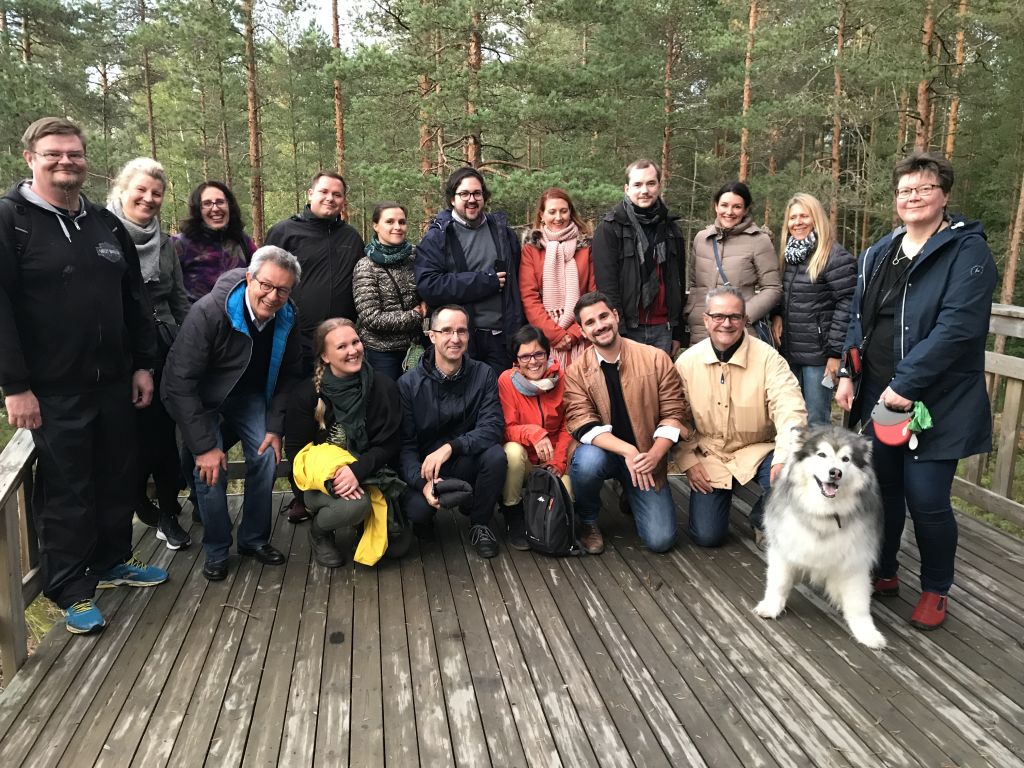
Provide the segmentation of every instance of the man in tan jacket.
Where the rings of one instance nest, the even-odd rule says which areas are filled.
[[[672,546],[676,537],[676,510],[667,483],[667,452],[681,438],[691,437],[690,416],[679,378],[668,355],[660,349],[619,336],[619,315],[602,292],[592,292],[581,297],[573,311],[583,334],[593,346],[571,364],[565,378],[566,429],[581,443],[572,457],[570,475],[576,498],[575,507],[583,523],[582,547],[592,555],[602,552],[605,544],[597,522],[600,510],[600,490],[605,479],[619,479],[631,506],[640,538],[653,552],[664,552]]]
[[[686,473],[692,492],[690,497],[689,534],[699,546],[719,547],[727,537],[733,484],[744,485],[754,478],[766,492],[793,451],[793,428],[806,426],[806,409],[797,381],[785,360],[770,346],[746,333],[746,309],[744,297],[736,288],[726,286],[709,291],[703,321],[710,337],[690,348],[675,362],[697,429],[693,440],[678,443],[671,458],[677,469]],[[759,547],[763,540],[763,496],[751,511],[750,518]]]

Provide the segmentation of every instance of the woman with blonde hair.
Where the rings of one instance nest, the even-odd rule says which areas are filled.
[[[835,240],[829,221],[820,202],[811,195],[799,192],[789,200],[783,221],[779,247],[779,261],[783,285],[783,297],[772,320],[773,330],[780,352],[789,363],[800,384],[811,425],[829,423],[831,419],[831,399],[850,316],[850,307],[856,281],[856,259]]]
[[[298,487],[303,490],[304,505],[313,515],[308,532],[315,561],[325,567],[337,567],[346,562],[334,539],[335,530],[366,524],[355,560],[372,566],[386,548],[389,556],[401,557],[411,540],[411,529],[392,527],[390,542],[386,526],[388,511],[404,487],[391,466],[398,458],[401,409],[397,384],[384,374],[375,371],[366,361],[363,345],[353,321],[345,318],[331,318],[318,325],[313,341],[316,360],[312,378],[296,387],[286,418],[285,438],[288,455],[293,456],[293,473]],[[376,530],[380,546],[371,554],[370,545]]]
[[[552,187],[544,191],[539,199],[533,227],[526,235],[521,253],[519,280],[520,294],[527,323],[541,329],[550,344],[553,355],[564,371],[585,346],[582,333],[574,318],[573,309],[579,297],[596,289],[591,259],[590,230],[579,216],[568,193],[563,189]]]
[[[139,258],[144,284],[152,305],[158,332],[158,362],[154,372],[154,384],[158,392],[165,359],[190,306],[184,286],[180,264],[168,235],[160,229],[159,215],[167,183],[164,167],[152,158],[140,157],[127,162],[114,181],[107,200],[108,209],[117,216],[134,242]],[[136,490],[136,514],[145,524],[157,527],[157,536],[173,551],[191,544],[190,535],[181,528],[177,517],[181,509],[177,499],[181,484],[181,472],[174,423],[165,410],[159,397],[154,397],[150,405],[138,411],[139,467]],[[152,474],[159,508],[147,497],[148,479]]]

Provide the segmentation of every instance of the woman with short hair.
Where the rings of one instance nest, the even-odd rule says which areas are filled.
[[[521,252],[519,285],[526,321],[541,330],[549,343],[554,357],[565,370],[587,345],[574,318],[573,309],[579,297],[596,289],[591,257],[591,245],[589,229],[578,214],[568,193],[562,189],[553,187],[541,192],[532,229],[527,232]]]
[[[161,230],[159,217],[167,181],[163,166],[152,158],[140,157],[127,162],[116,177],[108,197],[108,207],[120,220],[136,246],[145,288],[151,301],[158,332],[158,363],[154,371],[154,388],[158,392],[167,353],[190,306],[183,284],[181,268],[168,235]],[[149,406],[138,411],[139,472],[136,489],[136,514],[145,524],[157,527],[157,535],[172,551],[188,546],[192,541],[177,521],[181,508],[177,498],[181,485],[181,472],[174,423],[156,395]],[[150,475],[153,479],[159,508],[147,497],[147,488]]]
[[[173,238],[173,245],[181,266],[185,288],[189,298],[193,302],[210,292],[220,275],[231,269],[247,266],[256,247],[251,238],[245,233],[241,212],[235,197],[227,185],[219,181],[203,181],[192,191],[188,203],[189,215],[182,223],[180,234]]]
[[[703,321],[706,294],[713,288],[728,284],[740,290],[746,300],[747,322],[751,325],[767,317],[783,296],[778,262],[769,232],[756,224],[751,215],[753,201],[748,185],[738,181],[730,181],[723,185],[713,197],[715,221],[696,235],[693,243],[692,266],[687,270],[688,294],[685,312],[689,328],[691,347],[708,336]]]

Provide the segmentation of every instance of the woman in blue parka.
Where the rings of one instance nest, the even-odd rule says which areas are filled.
[[[958,531],[949,496],[958,459],[991,450],[991,412],[984,379],[984,353],[997,270],[980,223],[948,215],[946,207],[954,178],[952,164],[939,154],[915,153],[896,164],[892,176],[896,209],[903,225],[867,249],[861,261],[836,400],[855,420],[867,421],[877,401],[895,410],[908,411],[917,400],[925,403],[935,426],[918,434],[918,439],[903,447],[886,446],[873,436],[873,464],[880,483],[885,517],[883,540],[874,586],[876,596],[893,596],[899,591],[897,556],[908,507],[920,553],[922,594],[911,617],[912,625],[925,630],[936,629],[945,620],[948,592],[952,584]]]

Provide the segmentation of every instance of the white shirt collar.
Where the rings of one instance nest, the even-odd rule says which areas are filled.
[[[244,289],[245,299],[245,305],[251,321],[258,331],[262,331],[271,320],[273,320],[274,316],[265,321],[262,322],[258,320],[252,308],[248,291],[248,283],[246,283],[246,288]]]

